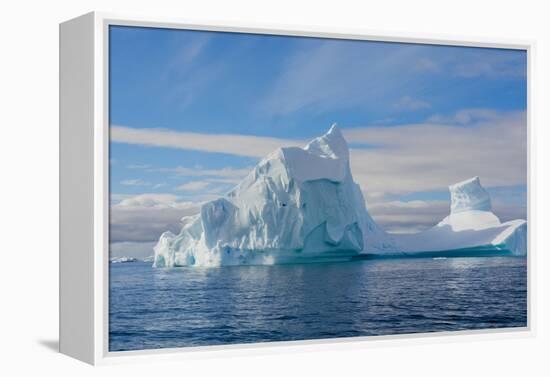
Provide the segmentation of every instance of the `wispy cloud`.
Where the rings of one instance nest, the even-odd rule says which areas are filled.
[[[201,54],[205,50],[212,38],[212,33],[200,32],[193,32],[194,38],[187,38],[187,35],[180,34],[183,38],[180,44],[180,48],[177,53],[174,59],[172,60],[171,65],[174,69],[180,70],[197,59]]]
[[[483,60],[471,60],[461,61],[452,67],[452,74],[464,78],[476,78],[482,76],[494,79],[506,79],[522,77],[526,77],[526,66],[522,57],[517,54],[512,55],[510,54],[494,54],[489,56],[485,56]]]
[[[431,104],[429,102],[418,99],[415,99],[409,96],[403,96],[394,104],[394,108],[398,110],[404,110],[415,111],[420,110],[427,109],[431,108]]]
[[[149,169],[149,171],[173,174],[172,178],[191,177],[194,179],[200,178],[200,180],[194,180],[176,187],[175,191],[185,191],[189,193],[200,191],[207,194],[218,194],[228,190],[232,186],[237,184],[248,174],[253,170],[252,166],[244,168],[238,168],[226,167],[218,169],[206,169],[199,167],[188,167],[178,166],[173,168],[155,168]]]
[[[377,44],[375,48],[359,49],[355,41],[332,41],[328,40],[314,48],[299,51],[289,58],[275,84],[263,100],[262,107],[266,112],[274,114],[288,114],[306,108],[312,110],[312,106],[318,111],[327,111],[367,104],[369,99],[379,99],[392,93],[398,92],[406,85],[405,73],[415,69],[408,62],[419,53],[420,49],[414,45],[406,45],[396,48],[390,44]]]
[[[214,183],[229,184],[235,185],[241,182],[243,178],[244,177],[240,177],[236,176],[237,177],[222,177],[210,178],[209,177],[208,182]]]
[[[143,193],[145,194],[133,195],[124,195],[120,196],[120,202],[112,207],[125,210],[148,209],[166,209],[170,208],[179,209],[186,209],[197,205],[196,203],[186,202],[182,202],[178,196],[171,194]],[[111,196],[116,195],[117,194],[112,194]]]
[[[196,31],[191,31],[187,33],[173,34],[174,41],[172,47],[175,52],[171,58],[167,62],[161,75],[161,78],[164,82],[171,83],[171,90],[164,93],[178,108],[184,108],[192,104],[199,93],[208,88],[215,80],[221,70],[219,63],[206,60],[201,58],[208,49],[208,46],[213,37],[212,33]]]
[[[167,184],[165,183],[156,183],[156,184],[140,179],[127,179],[129,180],[124,180],[120,181],[120,184],[124,186],[137,186],[135,187],[144,186],[150,187],[153,189],[159,189],[159,188],[167,186]]]
[[[190,150],[195,150],[216,153],[223,153],[241,156],[261,158],[272,151],[282,146],[303,145],[303,141],[244,135],[218,134],[204,134],[188,132],[180,132],[156,128],[132,128],[123,126],[111,125],[111,142],[139,145],[153,147],[163,147]]]
[[[450,211],[450,205],[449,201],[439,200],[421,200],[403,201],[396,200],[377,202],[368,205],[369,212],[380,226],[385,230],[391,233],[413,233],[422,231],[430,228],[438,223],[448,215]],[[526,219],[526,207],[519,205],[512,205],[508,203],[504,203],[497,200],[493,200],[492,207],[493,211],[499,218],[503,222],[515,219]]]
[[[406,233],[417,232],[428,229],[436,224],[449,214],[449,203],[446,201],[427,201],[416,200],[412,201],[390,201],[371,204],[368,207],[369,212],[375,220],[384,230],[394,233]]]
[[[147,169],[151,168],[151,165],[149,164],[131,164],[127,166],[127,168],[132,169]]]
[[[476,49],[446,47],[440,50],[432,50],[433,54],[430,56],[420,56],[413,60],[417,71],[429,74],[442,75],[464,79],[480,78],[495,79],[504,79],[508,80],[522,78],[526,77],[527,69],[525,55],[518,51],[510,50],[498,50]]]
[[[526,112],[499,112],[488,109],[465,109],[450,115],[434,115],[424,123],[393,126],[347,128],[343,130],[349,144],[369,144],[377,148],[357,148],[351,150],[352,171],[356,180],[371,196],[380,196],[384,194],[402,194],[422,191],[445,190],[448,185],[472,176],[480,175],[487,186],[501,186],[525,184],[526,168]],[[216,153],[222,153],[259,158],[265,156],[280,146],[304,145],[305,141],[238,135],[212,135],[152,129],[135,129],[113,125],[112,136],[113,141],[140,145],[197,150]],[[249,169],[208,169],[177,167],[162,170],[183,176],[197,176],[211,177],[210,182],[226,178],[227,183],[236,183],[248,173]]]
[[[180,197],[172,194],[165,194],[148,193],[132,196],[111,194],[120,199],[120,202],[111,206],[110,219],[110,242],[114,243],[121,242],[156,242],[162,233],[168,230],[178,233],[181,227],[180,220],[183,216],[193,215],[199,212],[201,203],[182,201]]]
[[[489,51],[485,49],[476,49],[452,47],[444,47],[436,49],[425,46],[409,44],[397,45],[386,43],[375,43],[359,49],[357,42],[325,41],[309,48],[299,49],[289,56],[265,97],[261,99],[261,109],[269,114],[286,115],[306,109],[311,113],[329,112],[344,109],[378,107],[390,108],[394,98],[401,93],[402,99],[400,109],[416,110],[430,108],[429,100],[416,98],[418,93],[430,94],[434,83],[439,83],[443,77],[448,80],[461,80],[475,78],[514,80],[524,78],[526,74],[525,56],[515,51]],[[434,100],[439,99],[432,94]]]
[[[348,142],[373,145],[377,148],[365,149],[351,149],[351,161],[354,177],[366,192],[400,194],[426,191],[445,190],[449,184],[477,175],[483,178],[485,186],[501,186],[526,184],[526,112],[495,113],[490,117],[477,118],[473,116],[466,116],[466,110],[462,115],[471,122],[459,125],[426,123],[386,127],[366,127],[343,130]],[[479,113],[479,109],[472,112]]]
[[[174,168],[168,168],[150,169],[153,171],[157,171],[167,173],[174,173],[175,175],[182,176],[192,177],[199,176],[218,177],[231,178],[242,178],[248,174],[253,168],[252,166],[246,168],[238,169],[230,167],[226,167],[219,169],[205,169],[198,167],[189,168],[189,167],[178,166]]]
[[[428,118],[427,122],[434,124],[447,124],[464,125],[482,121],[489,121],[497,119],[501,116],[496,110],[492,109],[477,109],[466,109],[460,110],[450,115],[443,115],[437,114],[432,116]]]
[[[141,179],[130,179],[128,180],[124,180],[119,183],[126,186],[149,186],[152,184]]]
[[[414,65],[416,70],[420,72],[438,73],[441,72],[442,68],[441,67],[437,62],[432,59],[426,57],[423,57],[416,59]]]
[[[181,191],[192,191],[192,192],[205,190],[210,184],[210,182],[206,181],[193,181],[181,185],[176,188],[176,190]]]
[[[137,258],[142,258],[154,255],[154,251],[153,249],[156,244],[156,241],[142,242],[138,242],[126,241],[124,242],[116,242],[110,243],[109,249],[110,257],[122,257],[129,256]]]

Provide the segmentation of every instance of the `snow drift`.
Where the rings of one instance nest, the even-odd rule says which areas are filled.
[[[468,250],[473,248],[523,255],[526,249],[526,223],[522,219],[502,224],[491,211],[490,197],[476,178],[451,186],[452,205],[450,215],[433,228],[425,232],[411,235],[392,235],[384,232],[369,215],[360,187],[353,181],[349,160],[349,148],[339,129],[334,124],[326,134],[313,140],[303,148],[295,147],[279,148],[265,158],[226,196],[203,204],[199,215],[182,218],[182,228],[179,234],[164,232],[155,247],[154,267],[293,263],[347,260],[358,257],[400,255]]]

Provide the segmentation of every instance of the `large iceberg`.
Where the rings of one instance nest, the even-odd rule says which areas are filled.
[[[199,214],[182,218],[182,230],[177,235],[170,232],[163,233],[155,247],[154,267],[295,263],[349,260],[355,258],[426,253],[443,253],[452,250],[491,250],[503,253],[524,254],[526,249],[526,223],[522,220],[501,223],[491,211],[490,199],[477,177],[450,187],[452,199],[451,214],[432,229],[418,234],[404,235],[388,234],[379,227],[369,214],[360,188],[354,181],[350,169],[348,145],[337,126],[333,125],[326,134],[313,140],[303,148],[295,147],[279,148],[265,158],[232,190],[224,197],[203,204]]]

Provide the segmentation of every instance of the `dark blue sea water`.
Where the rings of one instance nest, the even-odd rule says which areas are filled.
[[[428,258],[364,260],[344,263],[322,264],[201,268],[154,269],[148,262],[110,264],[110,313],[109,346],[111,351],[242,343],[410,333],[527,326],[526,258],[512,257],[435,259]]]

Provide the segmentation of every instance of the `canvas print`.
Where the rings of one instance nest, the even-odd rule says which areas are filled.
[[[507,329],[527,326],[527,53],[521,50],[122,26],[109,26],[110,203],[109,351],[117,351],[443,332],[480,329]]]

